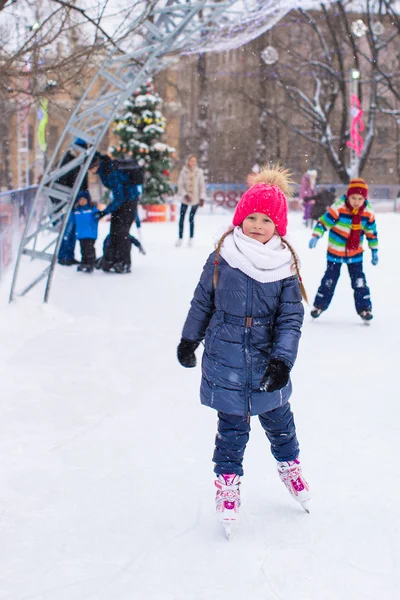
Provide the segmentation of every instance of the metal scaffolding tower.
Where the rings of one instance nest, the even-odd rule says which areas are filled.
[[[10,294],[10,301],[16,297],[25,295],[42,280],[46,280],[44,302],[48,301],[59,249],[64,232],[75,198],[98,146],[113,121],[118,110],[129,97],[144,81],[169,65],[182,50],[195,45],[195,39],[211,36],[225,23],[230,11],[238,0],[213,1],[169,0],[155,5],[146,21],[132,23],[131,31],[142,41],[133,51],[125,53],[116,50],[105,60],[77,105],[63,133],[48,164],[35,198],[23,235],[18,254]],[[58,178],[79,166],[79,172],[72,190],[56,182]],[[74,150],[77,158],[61,167],[60,149],[68,147]],[[88,150],[73,144],[76,137],[87,141]],[[58,203],[53,203],[50,198],[57,199]],[[36,269],[31,265],[34,260]]]

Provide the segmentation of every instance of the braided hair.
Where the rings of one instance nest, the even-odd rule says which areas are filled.
[[[308,305],[308,299],[304,284],[303,283],[302,278],[300,273],[299,260],[297,255],[293,248],[285,238],[281,237],[281,241],[287,246],[290,251],[291,252],[294,264],[294,268],[296,272],[297,276],[299,280],[300,288],[302,297]]]
[[[216,289],[218,281],[218,270],[219,260],[221,249],[223,245],[225,238],[229,235],[233,233],[233,228],[229,228],[228,231],[223,234],[218,243],[216,247],[216,253],[214,263],[214,268],[213,279],[214,289]]]

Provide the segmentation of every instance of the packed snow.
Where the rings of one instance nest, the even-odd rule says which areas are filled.
[[[304,474],[313,488],[309,516],[291,498],[278,478],[268,444],[256,418],[246,454],[239,530],[228,543],[215,516],[212,455],[217,413],[199,404],[200,367],[185,370],[176,361],[176,348],[193,291],[216,234],[229,223],[229,214],[206,214],[205,208],[197,218],[195,247],[174,248],[178,224],[143,224],[144,257],[132,249],[133,269],[131,275],[83,274],[70,267],[57,267],[49,306],[41,304],[42,288],[8,306],[9,280],[1,282],[0,347],[0,600],[391,600],[398,599],[400,550],[399,471],[398,467],[399,395],[396,385],[399,362],[399,263],[397,247],[400,214],[378,215],[380,265],[372,268],[368,250],[364,266],[372,293],[374,320],[367,328],[354,311],[348,273],[344,267],[331,309],[312,323],[307,310],[298,360],[294,368],[292,405],[296,418]],[[303,277],[311,302],[324,271],[326,239],[313,250],[308,249],[309,230],[304,229],[299,214],[290,215],[291,237],[302,259]],[[100,225],[102,238],[108,230],[105,223]]]

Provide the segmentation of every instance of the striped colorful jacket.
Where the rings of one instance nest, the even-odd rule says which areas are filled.
[[[352,250],[346,249],[346,244],[350,234],[352,222],[352,214],[345,202],[347,197],[343,196],[340,200],[333,204],[318,221],[313,231],[313,236],[322,237],[327,230],[330,230],[329,234],[327,256],[328,261],[348,263],[361,262],[363,257],[363,247],[364,237],[368,239],[368,244],[371,250],[378,248],[378,241],[375,217],[370,204],[368,200],[361,216],[361,225],[362,229],[359,248]]]

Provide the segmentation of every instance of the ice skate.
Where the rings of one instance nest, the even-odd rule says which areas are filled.
[[[182,245],[182,241],[184,241],[180,238],[179,237],[175,244],[175,247],[180,247]]]
[[[82,263],[78,265],[77,270],[77,271],[82,272],[92,273],[94,270],[94,265],[92,264],[88,264]]]
[[[146,255],[146,253],[141,243],[140,243],[138,247],[139,253],[143,255]]]
[[[100,268],[101,270],[102,266],[103,257],[98,257],[100,258],[96,259],[95,264],[95,269],[99,270]]]
[[[373,318],[373,316],[370,310],[363,310],[365,311],[361,311],[358,313],[361,318],[365,324],[365,325],[370,325],[370,322]]]
[[[285,485],[293,498],[302,505],[303,509],[309,514],[309,510],[308,503],[310,499],[310,491],[309,486],[302,474],[301,464],[299,459],[280,462],[277,463],[278,473],[281,480]]]
[[[78,265],[80,264],[79,261],[74,258],[72,259],[59,259],[57,263],[63,266],[69,266]]]
[[[217,488],[216,497],[216,508],[217,514],[220,519],[223,526],[226,537],[229,539],[232,531],[232,527],[238,519],[240,504],[240,492],[239,488],[240,482],[240,477],[235,474],[224,474],[218,476],[214,483]]]
[[[323,310],[318,308],[314,307],[310,314],[311,314],[312,318],[315,319],[319,317],[322,314]]]
[[[188,247],[191,247],[189,248],[193,247],[193,238],[190,238],[188,242]]]
[[[116,273],[121,274],[130,273],[131,271],[131,265],[126,263],[120,262],[116,262],[111,268],[112,271]]]

